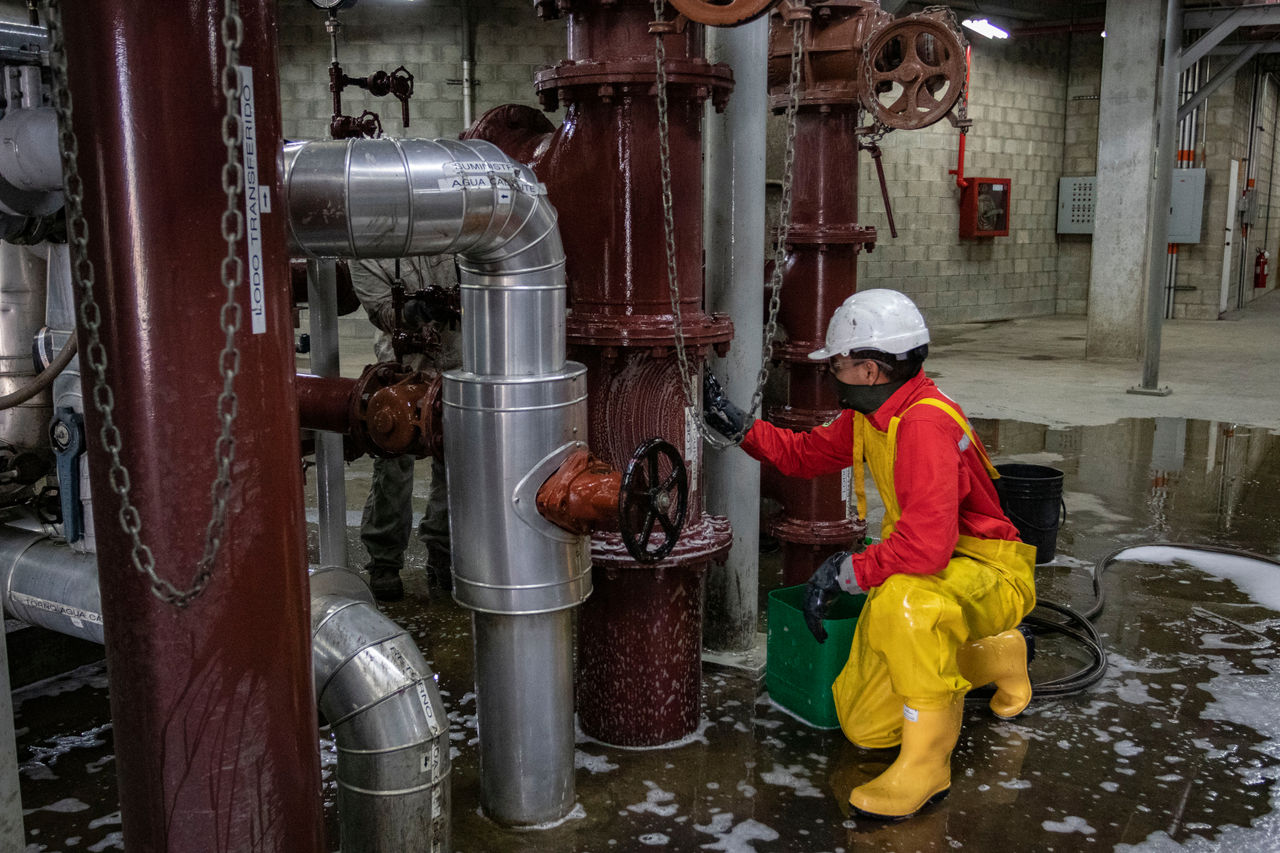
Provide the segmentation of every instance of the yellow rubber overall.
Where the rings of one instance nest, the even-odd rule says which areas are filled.
[[[832,687],[838,717],[845,735],[856,745],[874,749],[902,744],[904,757],[919,765],[923,749],[941,769],[926,780],[917,767],[913,774],[922,778],[917,791],[904,794],[907,811],[884,816],[906,816],[949,785],[949,756],[959,730],[959,717],[964,694],[973,686],[962,673],[956,655],[962,645],[1013,629],[1034,606],[1034,548],[1015,541],[987,540],[961,535],[948,565],[937,574],[895,574],[869,592],[856,628],[848,661]],[[864,459],[871,472],[886,509],[880,538],[888,540],[900,515],[893,476],[899,415],[884,432],[874,429],[863,415],[854,415],[854,477],[860,517],[865,517]],[[917,747],[909,750],[904,738],[904,705],[908,714],[922,714],[929,732],[916,728]],[[939,400],[925,399],[914,405],[935,405],[956,420],[974,446],[980,448],[968,425],[954,408]],[[863,789],[903,773],[892,768]],[[993,478],[998,476],[984,454],[984,461]]]

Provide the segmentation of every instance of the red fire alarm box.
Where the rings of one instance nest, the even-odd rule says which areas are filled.
[[[959,237],[964,238],[979,238],[1007,236],[1009,232],[1011,180],[1006,178],[967,178],[967,184],[962,190],[960,205],[960,220]]]

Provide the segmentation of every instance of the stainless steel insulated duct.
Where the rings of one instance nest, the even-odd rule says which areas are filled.
[[[402,851],[448,852],[450,845],[448,723],[432,671],[408,634],[376,610],[363,584],[343,569],[321,569],[312,575],[312,655],[319,708],[334,732],[338,750],[339,811],[342,853],[398,853]],[[104,642],[96,556],[78,552],[36,530],[0,524],[0,598],[5,612],[23,621],[100,644]]]
[[[22,529],[6,524],[0,526],[0,594],[5,612],[24,622],[100,644],[104,642],[96,557],[91,554],[73,552],[65,545],[36,530]]]
[[[574,748],[571,611],[591,592],[588,541],[553,526],[538,514],[534,499],[538,487],[572,451],[586,445],[586,368],[565,359],[565,261],[553,210],[533,172],[485,141],[376,139],[302,143],[285,147],[286,179],[291,241],[308,254],[324,257],[371,258],[457,253],[462,294],[463,368],[445,374],[443,424],[448,475],[456,601],[473,610],[483,810],[497,822],[521,827],[562,819],[573,807]]]
[[[362,582],[344,568],[336,567],[313,573],[311,607],[313,664],[319,709],[335,734],[338,752],[337,775],[342,853],[369,853],[410,850],[437,853],[450,850],[450,752],[448,720],[431,668],[407,633],[378,611]]]

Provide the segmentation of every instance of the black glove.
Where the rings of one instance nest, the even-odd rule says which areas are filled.
[[[744,434],[754,422],[755,418],[749,418],[739,408],[729,401],[714,374],[709,371],[704,375],[704,410],[703,415],[705,423],[711,428],[728,438],[736,438]]]
[[[807,583],[803,609],[803,614],[806,625],[819,644],[824,642],[828,635],[823,625],[827,608],[836,600],[841,589],[839,578],[841,566],[850,556],[850,552],[842,551],[830,555],[813,574]]]
[[[449,293],[442,288],[432,286],[411,294],[406,300],[401,313],[408,328],[416,328],[432,323],[443,325],[455,324],[460,318],[460,313],[456,305],[456,300],[451,300]]]
[[[402,310],[402,315],[406,328],[415,329],[426,325],[433,320],[432,313],[427,303],[421,299],[411,297],[406,300]]]

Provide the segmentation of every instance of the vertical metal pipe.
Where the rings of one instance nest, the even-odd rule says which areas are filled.
[[[1168,267],[1169,210],[1175,153],[1174,149],[1177,120],[1177,92],[1181,47],[1182,21],[1182,0],[1168,0],[1164,41],[1163,62],[1158,107],[1159,122],[1156,157],[1156,182],[1150,233],[1148,289],[1145,307],[1145,332],[1143,340],[1143,370],[1140,388],[1133,390],[1157,392],[1161,343],[1162,304],[1161,293]]]
[[[263,190],[240,199],[247,228],[238,248],[246,266],[240,293],[238,409],[225,534],[206,589],[183,610],[159,599],[148,576],[134,568],[130,536],[121,527],[110,459],[98,441],[104,416],[92,405],[86,413],[102,580],[101,587],[123,834],[129,849],[152,851],[242,850],[314,853],[324,847],[309,636],[309,610],[290,311],[289,272],[279,169],[281,136],[274,2],[243,0],[241,116],[246,130],[243,154],[256,153],[256,169],[245,169],[246,182]],[[103,0],[66,3],[64,17],[81,177],[95,295],[101,317],[101,343],[132,501],[158,574],[183,589],[190,585],[202,552],[210,514],[221,377],[224,239],[222,233],[225,100],[221,84],[223,2],[184,0],[159,5]],[[80,328],[80,351],[91,352],[89,332]]]
[[[25,849],[25,838],[16,751],[13,709],[10,686],[8,654],[4,632],[0,630],[0,850],[16,851]]]
[[[286,150],[291,233],[299,246],[312,254],[348,257],[393,257],[406,254],[458,253],[462,306],[462,369],[446,372],[443,387],[443,414],[454,548],[455,599],[478,614],[474,622],[481,761],[481,804],[489,818],[506,825],[536,825],[564,817],[572,809],[574,756],[572,732],[573,702],[571,610],[592,590],[586,540],[554,526],[536,512],[536,490],[570,451],[583,447],[587,436],[585,367],[566,360],[564,256],[554,210],[532,172],[484,141],[379,140],[306,143]]]
[[[713,361],[713,368],[733,399],[749,400],[755,388],[761,354],[756,330],[764,328],[760,289],[764,276],[764,202],[766,129],[768,113],[766,74],[769,25],[767,16],[734,28],[713,29],[709,35],[709,60],[726,63],[734,69],[736,94],[721,115],[710,111],[706,123],[706,186],[716,188],[704,198],[706,245],[707,308],[729,315],[739,333],[737,344],[721,359]],[[758,607],[760,466],[740,452],[711,452],[706,455],[708,511],[728,518],[733,531],[733,545],[724,563],[713,563],[707,577],[703,645],[714,651],[742,651],[752,647],[757,631]]]
[[[543,614],[515,615],[474,612],[473,617],[478,716],[482,740],[480,759],[482,805],[486,813],[509,825],[533,825],[563,817],[572,809],[575,795],[574,775],[573,658],[573,612],[567,609]]]
[[[460,0],[460,9],[462,69],[461,89],[463,122],[463,130],[469,129],[473,121],[474,105],[474,17],[469,0]]]
[[[318,430],[315,434],[318,505],[319,551],[319,565],[349,567],[346,533],[346,507],[345,474],[342,436],[337,433]],[[331,378],[340,376],[336,279],[336,261],[311,259],[307,263],[309,328],[311,344],[310,365],[314,375]]]

